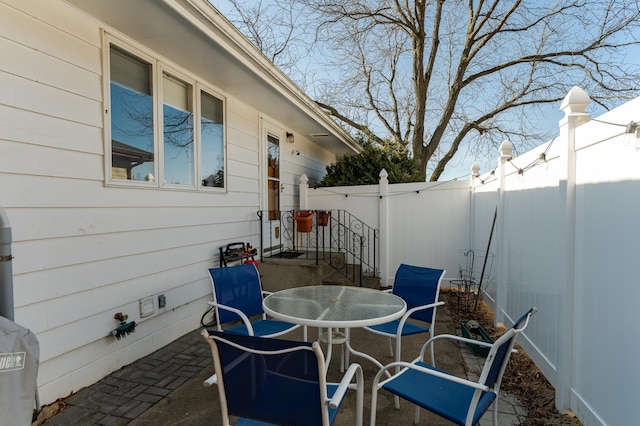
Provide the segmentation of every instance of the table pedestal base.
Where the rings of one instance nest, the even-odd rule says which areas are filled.
[[[328,371],[332,355],[332,347],[337,344],[341,345],[341,363],[340,372],[343,373],[345,369],[345,365],[349,365],[350,354],[367,359],[379,368],[383,368],[383,364],[370,355],[356,350],[350,345],[350,329],[346,328],[343,333],[336,329],[330,329],[332,333],[323,333],[323,329],[319,329],[319,335],[318,340],[324,343],[327,343],[327,352],[325,362],[325,368]],[[391,377],[390,373],[386,372],[387,377]]]
[[[341,332],[337,329],[329,329],[327,333],[323,333],[323,329],[319,329],[319,335],[318,340],[328,344],[326,360],[325,361],[327,371],[331,360],[332,353],[332,349],[333,345],[341,345],[340,370],[343,374],[345,370],[345,366],[348,362],[348,356],[345,352],[345,348],[344,346],[347,342],[347,338],[345,334]]]

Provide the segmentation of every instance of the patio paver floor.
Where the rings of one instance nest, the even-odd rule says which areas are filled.
[[[67,399],[68,408],[47,420],[45,424],[50,426],[63,425],[128,425],[135,426],[154,425],[208,425],[221,423],[218,394],[216,387],[205,388],[201,383],[214,372],[209,348],[197,329],[153,353],[107,376],[95,384],[82,389]],[[457,343],[443,342],[436,346],[436,364],[439,368],[465,377],[465,367],[471,379],[480,371],[484,359],[474,355],[465,347],[460,347]],[[408,425],[413,423],[414,406],[402,400],[400,410],[394,410],[392,396],[383,391],[379,393],[377,421],[380,425]],[[392,361],[386,339],[363,330],[354,329],[352,333],[352,347],[366,351],[384,364]],[[526,413],[515,397],[501,392],[499,407],[499,425],[504,426],[519,425],[526,417]],[[359,362],[363,367],[365,378],[365,400],[364,419],[367,426],[370,415],[370,384],[378,368],[367,360],[351,358],[349,362]],[[351,391],[336,420],[335,426],[354,425],[355,397]],[[426,335],[403,338],[403,359],[410,360],[416,356]],[[455,334],[454,324],[446,309],[438,310],[437,334]],[[448,421],[422,410],[420,425],[451,425]],[[333,358],[327,380],[336,381],[341,377],[338,359]],[[481,426],[492,425],[491,414],[487,413],[481,422]],[[301,330],[296,330],[285,338],[301,339]],[[337,346],[334,350],[334,358],[341,352]],[[314,337],[315,330],[309,330],[310,337]]]

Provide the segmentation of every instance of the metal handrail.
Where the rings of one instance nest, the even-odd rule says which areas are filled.
[[[310,210],[314,215],[310,230],[301,232],[296,220],[296,210],[287,211],[257,211],[260,224],[260,258],[262,262],[265,256],[306,258],[315,261],[317,266],[321,260],[328,264],[336,271],[358,285],[362,286],[364,272],[378,277],[379,232],[345,210]],[[341,265],[331,253],[342,253],[345,257],[345,264]],[[278,221],[279,232],[275,235],[273,226],[264,226],[268,222]]]

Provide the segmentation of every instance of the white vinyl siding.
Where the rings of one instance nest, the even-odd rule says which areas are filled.
[[[0,151],[0,203],[12,224],[13,284],[16,323],[31,329],[40,341],[39,392],[43,405],[65,396],[150,353],[198,327],[212,292],[206,269],[216,265],[218,248],[236,240],[260,244],[255,212],[262,208],[259,122],[260,110],[230,95],[218,81],[215,71],[197,73],[149,48],[140,34],[123,34],[64,1],[0,0]],[[161,177],[154,171],[155,181],[111,181],[111,148],[109,43],[113,40],[125,52],[152,66],[158,94],[163,70],[191,87],[196,143],[205,120],[211,131],[195,148],[195,182],[191,185],[162,186]],[[290,156],[284,154],[281,175],[289,209],[293,204],[293,182],[301,173],[314,173],[299,165],[294,177]],[[110,333],[117,325],[113,314],[122,312],[138,323],[136,333],[117,342]],[[168,305],[147,318],[139,318],[139,299],[152,296],[156,303],[158,294],[164,294]],[[317,171],[336,157],[319,145],[309,161],[317,161]],[[161,103],[156,99],[154,154],[158,154]],[[308,144],[311,153],[311,142],[299,136],[295,143]],[[218,186],[201,183],[210,175]],[[139,2],[147,7],[158,2]],[[160,171],[157,158],[153,167]]]
[[[229,178],[225,175],[225,184],[237,189],[230,191],[216,187],[198,191],[152,191],[135,181],[136,186],[104,186],[109,174],[105,135],[109,132],[108,73],[103,74],[103,58],[107,57],[101,25],[59,0],[40,3],[1,0],[0,5],[0,48],[8,55],[0,55],[0,202],[12,225],[15,321],[36,333],[40,344],[39,390],[42,403],[48,403],[92,383],[107,374],[150,353],[197,327],[212,292],[205,270],[216,263],[217,248],[231,241],[260,241],[251,225],[259,208],[257,111],[234,99],[229,110],[234,119],[223,128],[228,106],[226,94],[203,79],[199,79],[172,63],[163,64],[181,80],[193,86],[194,93],[210,96],[202,116],[215,124],[216,163],[207,171],[224,170],[227,152],[232,164]],[[115,312],[123,312],[139,323],[135,334],[118,342],[108,335],[117,324],[113,317]],[[165,294],[168,307],[143,320],[139,319],[139,298]],[[152,63],[153,53],[126,40],[126,52]],[[229,150],[225,145],[227,131],[236,136]],[[197,112],[197,97],[192,108]]]

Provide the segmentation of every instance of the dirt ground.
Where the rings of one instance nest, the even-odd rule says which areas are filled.
[[[517,354],[513,354],[509,362],[503,378],[501,389],[518,397],[523,405],[528,411],[528,417],[521,425],[528,426],[539,426],[556,425],[579,426],[583,424],[572,414],[562,414],[555,409],[555,390],[523,350],[520,350]],[[494,314],[484,302],[480,301],[475,309],[475,300],[470,300],[468,306],[464,301],[460,302],[457,291],[443,291],[442,297],[446,302],[446,307],[457,325],[460,320],[477,320],[493,339],[500,336],[503,331],[494,327]]]

